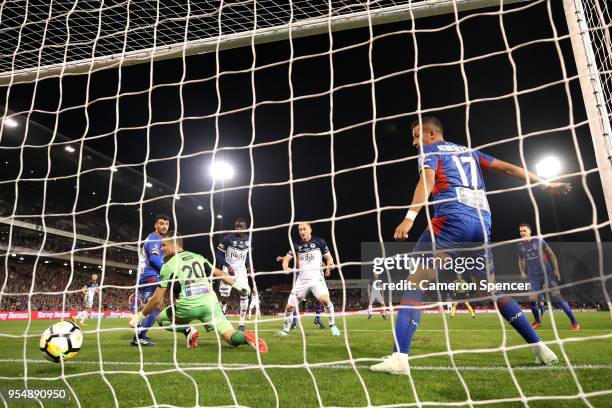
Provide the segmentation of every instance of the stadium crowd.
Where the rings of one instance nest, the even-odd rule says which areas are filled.
[[[92,268],[81,270],[76,270],[71,274],[70,267],[60,265],[39,263],[36,267],[36,274],[31,273],[34,268],[31,262],[24,263],[10,262],[8,276],[4,270],[0,270],[0,286],[6,280],[6,285],[0,295],[0,310],[8,310],[15,311],[28,309],[28,293],[34,293],[30,300],[30,309],[43,311],[50,310],[80,310],[83,306],[84,295],[80,291],[91,278],[92,273],[98,274],[98,283],[102,279],[101,270]],[[102,310],[128,310],[128,299],[133,290],[130,286],[135,284],[135,278],[122,274],[113,272],[105,274],[101,294]],[[121,286],[120,288],[105,286]]]

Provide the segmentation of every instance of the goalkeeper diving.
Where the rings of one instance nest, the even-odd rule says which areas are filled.
[[[202,255],[184,250],[182,238],[176,233],[170,233],[162,241],[162,251],[168,260],[161,269],[159,286],[140,313],[134,317],[130,323],[133,326],[139,323],[152,312],[158,302],[164,298],[166,292],[169,288],[171,304],[162,311],[157,319],[158,324],[170,331],[182,332],[186,336],[188,348],[196,348],[200,331],[188,324],[195,319],[202,322],[208,331],[215,330],[229,345],[236,346],[247,344],[262,353],[266,353],[268,349],[266,343],[249,331],[241,332],[235,330],[223,313],[218,299],[207,276],[212,272],[212,276],[219,277],[223,281],[238,291],[244,296],[248,296],[250,292],[249,286],[243,287],[227,274],[215,267]]]

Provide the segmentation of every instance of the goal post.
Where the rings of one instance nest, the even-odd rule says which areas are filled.
[[[606,22],[598,0],[592,0],[592,11],[585,8],[582,0],[564,0],[563,5],[583,99],[594,149],[598,170],[600,177],[607,210],[608,221],[612,220],[612,129],[610,124],[612,103],[612,95],[604,93],[606,89],[602,83],[604,77],[607,83],[612,82],[612,46],[610,42],[610,34],[612,19]],[[597,55],[594,50],[593,41],[599,32],[600,47],[604,51]]]
[[[195,40],[184,41],[184,27],[174,33],[173,43],[166,43],[156,39],[155,47],[127,49],[121,52],[92,57],[89,48],[71,52],[79,57],[53,63],[43,62],[39,65],[35,64],[21,68],[9,58],[0,62],[0,86],[11,84],[24,83],[60,75],[83,74],[107,68],[115,68],[149,62],[153,60],[163,60],[222,50],[286,40],[290,37],[298,38],[328,33],[330,29],[334,32],[381,24],[458,12],[523,2],[528,0],[405,0],[396,2],[390,6],[380,1],[373,1],[354,5],[348,4],[330,11],[327,5],[319,4],[308,18],[294,20],[272,25],[266,22],[256,21],[255,13],[247,17],[248,23],[231,28],[234,32],[227,34],[211,31],[207,32],[205,37]],[[237,5],[243,6],[252,2],[238,2],[236,3],[223,3],[216,13],[212,13],[220,23],[226,24],[223,18],[224,10]],[[202,15],[188,16],[179,19],[184,21],[183,25],[192,24]],[[252,30],[255,24],[265,26]],[[156,24],[148,28],[156,31]]]

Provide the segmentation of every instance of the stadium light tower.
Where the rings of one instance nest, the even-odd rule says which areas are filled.
[[[553,156],[549,156],[542,159],[535,165],[536,173],[539,177],[547,179],[554,177],[561,173],[561,163],[559,159]]]

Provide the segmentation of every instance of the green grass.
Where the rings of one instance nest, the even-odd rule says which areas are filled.
[[[413,343],[412,378],[416,392],[415,396],[409,378],[369,372],[368,368],[376,359],[388,354],[392,345],[391,322],[374,315],[370,321],[363,315],[338,320],[339,328],[348,330],[348,336],[333,338],[328,331],[314,328],[310,317],[303,319],[305,343],[299,330],[284,338],[274,337],[274,332],[281,327],[278,320],[259,324],[260,334],[268,343],[271,352],[260,357],[265,368],[258,366],[256,353],[248,347],[233,348],[224,344],[220,349],[224,371],[217,366],[219,350],[214,333],[202,334],[198,350],[186,349],[183,335],[177,334],[176,349],[173,333],[162,330],[150,332],[159,347],[140,350],[129,345],[132,334],[125,320],[101,320],[101,328],[108,331],[96,333],[96,320],[84,327],[85,337],[83,348],[75,360],[66,364],[62,380],[62,366],[44,361],[38,349],[38,336],[50,322],[33,321],[29,329],[26,347],[27,365],[23,361],[24,338],[10,338],[5,335],[23,335],[27,322],[0,322],[0,390],[24,387],[23,377],[27,374],[30,388],[56,389],[72,387],[83,407],[114,406],[113,391],[121,406],[171,405],[184,406],[238,405],[267,408],[277,404],[275,389],[280,407],[301,407],[318,406],[317,389],[323,406],[363,406],[372,405],[395,404],[414,404],[417,397],[420,402],[463,403],[469,398],[459,376],[466,384],[472,401],[490,401],[477,406],[523,407],[520,392],[529,399],[529,407],[577,407],[588,406],[577,395],[581,388],[585,394],[612,391],[612,336],[612,325],[609,312],[576,314],[584,330],[578,333],[570,331],[566,317],[561,313],[554,313],[560,339],[576,339],[599,336],[604,338],[563,342],[563,349],[574,368],[575,379],[557,343],[550,345],[563,362],[553,369],[536,368],[532,352],[525,348],[510,350],[507,355],[514,374],[514,381],[501,351],[473,351],[503,346],[502,326],[496,314],[480,315],[474,321],[463,313],[448,323],[449,330],[446,338],[442,316],[435,314],[424,315]],[[612,394],[587,396],[593,407],[612,407]],[[548,313],[539,333],[545,341],[556,340]],[[505,323],[507,347],[522,345],[522,339]],[[448,351],[447,343],[454,352],[454,361],[459,370],[454,372],[449,354],[425,356]],[[77,406],[73,396],[62,404],[44,401],[45,406]],[[566,398],[553,401],[541,397],[560,396]],[[19,406],[40,406],[33,403],[23,402]],[[312,365],[309,371],[304,365],[305,361]],[[355,366],[349,363],[351,353]],[[147,387],[153,390],[155,401]]]

